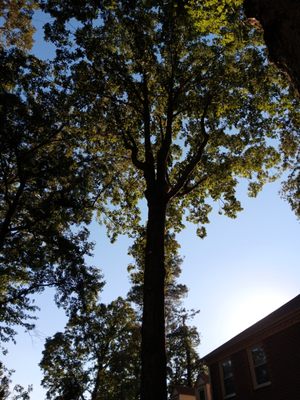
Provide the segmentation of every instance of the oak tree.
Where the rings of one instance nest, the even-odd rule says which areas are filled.
[[[233,19],[220,34],[206,24],[200,29],[202,18],[205,23],[208,11],[202,5],[214,12],[217,1],[195,2],[199,23],[197,27],[193,14],[184,1],[151,1],[133,0],[96,2],[87,0],[78,3],[44,0],[44,7],[55,20],[46,27],[47,37],[57,44],[56,68],[64,85],[72,95],[81,131],[86,133],[93,152],[115,173],[114,185],[109,187],[98,200],[99,216],[106,224],[113,239],[118,233],[137,234],[140,228],[139,200],[145,199],[147,206],[146,239],[144,265],[142,335],[142,349],[141,400],[166,400],[165,299],[165,238],[167,232],[176,233],[182,229],[186,220],[196,223],[199,237],[205,237],[205,224],[209,222],[208,216],[215,202],[219,203],[220,212],[234,218],[242,208],[236,194],[237,183],[243,178],[249,181],[249,194],[255,196],[264,184],[276,175],[275,167],[282,161],[278,141],[282,135],[291,136],[299,106],[290,99],[287,86],[283,79],[268,62],[264,47],[257,42],[257,34],[250,26],[242,25],[238,35],[226,31],[239,23],[240,13],[227,15]]]

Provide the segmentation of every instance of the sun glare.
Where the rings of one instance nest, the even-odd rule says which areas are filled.
[[[285,293],[272,290],[260,289],[253,293],[246,293],[240,296],[238,301],[233,306],[230,314],[231,316],[228,321],[227,330],[227,336],[232,337],[243,331],[281,306],[285,303],[290,300],[289,296]]]

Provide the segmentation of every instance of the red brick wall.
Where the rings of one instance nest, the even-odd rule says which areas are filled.
[[[212,391],[212,396],[213,400],[215,400],[222,399],[221,382],[219,372],[218,364],[216,363],[213,364],[209,366],[210,374],[211,387]]]
[[[235,353],[230,356],[233,364],[236,390],[236,396],[231,399],[236,400],[300,400],[300,325],[299,323],[291,327],[272,336],[265,339],[262,343],[267,356],[271,383],[269,386],[254,389],[250,369],[247,352],[246,349]],[[213,400],[223,400],[222,386],[220,377],[219,364],[216,362],[209,366],[213,393]]]
[[[267,350],[270,363],[270,368],[273,391],[274,400],[296,400],[300,399],[300,324],[297,324],[284,331],[281,332],[269,338],[266,342],[266,350]]]

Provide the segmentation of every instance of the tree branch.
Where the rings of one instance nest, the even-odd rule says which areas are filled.
[[[204,151],[209,139],[209,135],[206,131],[205,124],[205,120],[209,104],[209,98],[208,98],[201,117],[200,124],[202,136],[202,140],[198,147],[196,152],[189,163],[188,163],[178,179],[177,182],[169,192],[168,197],[169,200],[178,195],[182,188],[187,187],[187,181],[197,165],[200,161]]]
[[[148,179],[154,180],[155,178],[154,158],[153,154],[151,141],[150,114],[149,94],[147,76],[145,72],[143,75],[143,83],[142,81],[143,89],[143,111],[144,133],[145,157],[147,168],[147,175]]]
[[[208,73],[209,69],[214,63],[221,53],[218,50],[217,54],[212,57],[209,58],[202,64],[199,67],[200,72],[195,74],[195,73],[191,74],[185,79],[180,82],[179,86],[176,90],[175,94],[176,98],[181,92],[187,90],[185,89],[187,85],[194,86],[196,83],[196,81],[199,82],[203,81],[206,77],[206,74],[202,75],[203,70],[207,70]],[[192,61],[188,64],[190,65],[194,62]]]
[[[172,133],[174,114],[173,115],[174,107],[174,67],[172,64],[172,70],[170,78],[168,91],[167,112],[167,117],[165,135],[162,139],[162,143],[160,148],[158,152],[158,176],[160,180],[164,183],[168,183],[167,174],[167,162],[172,141]]]
[[[106,66],[107,70],[106,69],[106,73],[111,75],[115,77],[116,73],[123,82],[124,86],[131,90],[141,103],[143,102],[140,91],[137,88],[135,83],[132,79],[132,75],[128,72],[127,67],[125,64],[121,65],[122,64],[119,64],[119,68],[116,70],[115,64],[111,67]],[[91,65],[90,65],[96,74],[98,75],[103,73],[103,71],[92,63]],[[110,59],[113,60],[115,55],[115,53],[110,53]],[[120,59],[118,59],[118,62],[120,63]],[[123,66],[123,71],[122,69]]]
[[[89,207],[92,209],[94,209],[95,206],[100,197],[105,191],[112,183],[113,182],[113,178],[111,178],[109,182],[100,189],[92,201],[92,205]]]
[[[184,186],[182,188],[177,194],[177,197],[182,197],[190,193],[195,189],[201,185],[201,184],[205,182],[208,177],[208,175],[205,176],[197,181],[197,182],[192,185],[189,185],[187,181]]]
[[[68,124],[66,123],[62,123],[60,127],[53,131],[49,137],[45,140],[41,142],[35,146],[31,148],[25,153],[23,157],[27,156],[46,146],[55,142],[59,142],[64,140],[56,140],[55,138],[58,134],[62,132],[63,128]]]
[[[136,168],[145,172],[146,167],[145,163],[139,160],[138,157],[138,148],[136,143],[132,135],[127,131],[125,132],[122,128],[121,130],[121,135],[123,140],[124,146],[126,149],[131,151],[131,158],[132,162]]]
[[[27,287],[21,289],[15,290],[13,294],[9,294],[6,298],[1,296],[0,307],[6,306],[4,305],[8,304],[15,304],[19,301],[21,301],[29,295],[39,290],[40,289],[42,289],[55,286],[57,284],[53,282],[51,283],[33,283]]]
[[[117,124],[120,128],[120,132],[123,142],[125,149],[130,150],[131,154],[131,159],[134,166],[138,169],[144,172],[145,172],[146,168],[145,162],[140,161],[138,158],[138,148],[133,136],[131,134],[128,130],[126,132],[122,127],[122,123],[120,117],[119,117],[117,109],[115,109],[115,116]]]

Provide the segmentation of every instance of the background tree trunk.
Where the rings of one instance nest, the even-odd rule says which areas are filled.
[[[244,0],[244,6],[245,12],[248,18],[258,21],[261,25],[264,31],[264,37],[269,53],[269,58],[283,71],[289,75],[299,97],[300,95],[300,53],[299,49],[300,31],[300,5],[299,1],[291,0]]]

